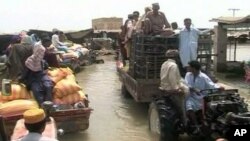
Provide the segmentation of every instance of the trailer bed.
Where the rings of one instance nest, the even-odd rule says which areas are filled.
[[[134,99],[137,102],[151,102],[154,96],[161,93],[160,89],[159,88],[160,83],[160,79],[135,79],[131,76],[129,75],[127,71],[122,68],[117,68],[118,73],[123,86],[129,93]]]

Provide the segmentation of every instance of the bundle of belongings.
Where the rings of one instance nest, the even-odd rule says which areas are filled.
[[[89,51],[88,49],[83,47],[83,46],[79,44],[75,44],[67,39],[63,32],[56,29],[53,29],[53,34],[51,39],[52,43],[52,45],[56,48],[53,48],[57,51],[64,52],[61,55],[61,57],[63,61],[63,63],[67,63],[66,64],[73,58],[77,59],[79,61],[80,65],[83,65],[84,62],[83,62],[86,57],[89,53]],[[71,64],[70,62],[69,64]]]
[[[53,103],[57,105],[69,105],[72,109],[76,103],[83,103],[87,101],[88,101],[87,98],[82,89],[76,82],[75,76],[73,74],[72,70],[68,68],[55,68],[48,71],[48,74],[51,80],[54,82],[55,86],[54,86],[52,95],[53,99]],[[31,91],[28,91],[25,85],[23,84],[16,83],[12,83],[11,86],[10,90],[11,89],[9,94],[4,93],[0,93],[0,114],[4,117],[14,116],[23,114],[24,111],[34,108],[38,108],[39,106],[35,100],[33,95]]]
[[[50,67],[70,67],[72,70],[77,71],[78,68],[79,70],[80,65],[83,65],[86,61],[88,57],[89,50],[81,45],[77,44],[68,44],[71,46],[66,46],[67,43],[65,43],[65,46],[60,46],[62,47],[56,46],[58,47],[54,46],[57,44],[52,44],[53,42],[49,37],[45,37],[42,39],[42,43],[45,48],[46,48],[45,59],[48,63]],[[53,40],[53,37],[52,38]]]

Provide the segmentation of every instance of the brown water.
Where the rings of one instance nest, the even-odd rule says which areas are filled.
[[[238,44],[236,48],[236,61],[246,61],[250,60],[250,52],[249,54],[250,48],[250,44]],[[234,61],[234,45],[228,45],[227,52],[227,60],[230,61]]]
[[[121,84],[118,76],[116,72],[115,62],[112,56],[108,56],[110,57],[105,57],[105,64],[95,64],[84,68],[81,73],[77,74],[77,79],[79,83],[83,88],[85,92],[89,95],[90,107],[94,109],[90,117],[90,124],[89,128],[85,131],[77,133],[63,135],[60,139],[60,141],[154,141],[153,137],[150,133],[148,127],[148,104],[137,103],[132,99],[125,99],[121,94]]]
[[[118,76],[116,70],[115,62],[112,56],[105,56],[105,64],[95,64],[90,66],[86,66],[77,76],[77,80],[84,89],[85,93],[89,95],[90,102],[90,106],[94,109],[90,117],[90,124],[89,128],[85,131],[77,133],[63,135],[60,139],[60,141],[156,141],[155,137],[153,137],[149,131],[148,126],[148,104],[137,103],[132,99],[125,99],[121,94],[121,84]],[[248,54],[249,50],[249,45],[243,45],[238,47],[237,54],[237,60],[239,61],[246,60],[250,59]],[[183,140],[188,140],[188,138],[184,137]],[[246,98],[248,103],[250,98]]]

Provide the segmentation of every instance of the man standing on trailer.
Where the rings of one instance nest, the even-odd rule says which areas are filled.
[[[184,21],[185,28],[180,31],[180,42],[179,47],[180,57],[183,68],[185,68],[185,70],[188,66],[188,62],[192,61],[197,59],[197,53],[198,43],[198,39],[200,34],[206,33],[210,31],[210,29],[202,31],[201,31],[198,29],[191,27],[192,21],[190,18],[185,18]]]

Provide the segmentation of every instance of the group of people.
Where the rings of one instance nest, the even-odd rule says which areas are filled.
[[[166,55],[169,59],[162,64],[160,76],[161,80],[160,89],[168,91],[171,90],[175,90],[181,94],[174,94],[170,97],[178,104],[176,106],[181,110],[183,123],[186,124],[186,117],[188,117],[195,128],[194,133],[195,134],[199,133],[200,129],[198,123],[197,112],[201,112],[202,106],[202,99],[206,94],[201,90],[218,88],[219,89],[225,89],[218,85],[211,80],[206,74],[202,72],[201,64],[197,61],[197,57],[198,41],[199,35],[210,32],[210,30],[201,31],[193,27],[192,26],[192,21],[189,17],[184,19],[184,28],[180,30],[178,28],[178,24],[175,22],[169,24],[168,20],[163,12],[159,11],[160,7],[158,3],[153,3],[151,7],[145,7],[145,13],[140,17],[139,11],[134,11],[133,13],[128,15],[128,19],[127,19],[122,27],[121,26],[122,31],[120,34],[120,47],[121,55],[123,60],[123,64],[126,65],[126,61],[125,60],[129,58],[130,54],[129,54],[132,43],[132,34],[139,34],[153,36],[162,36],[167,37],[175,35],[179,36],[179,44],[178,51],[174,53],[174,54],[168,51]],[[180,71],[180,70],[184,72],[184,80]]]
[[[210,30],[201,31],[191,26],[193,21],[189,18],[185,18],[184,21],[184,26],[186,27],[181,30],[178,29],[178,24],[175,22],[169,23],[164,13],[160,11],[160,6],[158,3],[154,3],[153,2],[152,7],[147,7],[145,8],[145,12],[140,18],[140,13],[137,11],[132,12],[134,13],[128,15],[128,19],[125,22],[123,26],[121,26],[121,31],[119,39],[121,56],[123,61],[123,64],[126,65],[126,59],[127,61],[130,55],[130,49],[132,45],[132,35],[135,34],[139,34],[153,36],[162,36],[167,37],[171,36],[176,35],[179,37],[179,52],[182,65],[185,69],[187,68],[188,64],[188,62],[192,60],[196,60],[197,56],[198,40],[199,35],[202,34],[209,32]]]
[[[197,114],[198,115],[202,113],[203,101],[202,103],[203,99],[207,94],[206,92],[203,92],[203,90],[210,89],[219,89],[223,90],[224,88],[213,82],[206,74],[202,72],[201,65],[198,61],[194,60],[189,61],[185,67],[187,68],[187,72],[185,75],[184,80],[181,76],[180,71],[180,65],[177,65],[178,60],[179,58],[179,54],[168,51],[166,54],[170,58],[162,64],[161,69],[160,77],[161,79],[160,89],[164,91],[174,91],[170,97],[174,102],[179,112],[181,113],[182,117],[182,121],[185,126],[187,121],[186,118],[187,116],[190,120],[195,129],[192,133],[197,134],[201,131],[200,130]]]
[[[192,132],[195,134],[198,134],[200,130],[197,114],[202,113],[203,99],[207,94],[206,92],[203,92],[203,90],[210,89],[219,89],[223,90],[224,88],[217,84],[212,81],[206,74],[202,72],[201,65],[196,59],[192,60],[188,62],[186,66],[178,65],[179,57],[179,52],[175,52],[170,50],[166,54],[168,60],[163,63],[161,67],[160,78],[161,78],[160,89],[166,91],[175,91],[178,93],[173,93],[170,97],[174,102],[178,110],[182,116],[182,121],[185,126],[186,124],[187,120],[187,116],[196,129]],[[186,67],[187,71],[183,79],[180,72],[180,67]]]
[[[169,23],[167,19],[166,18],[164,13],[159,11],[160,7],[158,3],[154,3],[153,2],[152,7],[147,7],[145,8],[145,12],[140,18],[140,14],[138,11],[134,11],[132,14],[128,14],[128,18],[125,22],[123,26],[121,26],[120,41],[120,46],[121,54],[123,61],[124,65],[126,65],[125,59],[127,61],[130,55],[130,50],[132,43],[132,35],[135,34],[139,34],[150,35],[155,36],[153,35],[169,36],[173,34],[173,32]]]
[[[201,65],[198,61],[194,60],[188,62],[188,66],[187,67],[188,71],[183,79],[180,74],[179,67],[176,62],[176,60],[178,60],[179,55],[177,54],[173,54],[171,59],[169,59],[163,63],[161,67],[161,71],[160,75],[161,79],[160,89],[164,91],[167,91],[171,93],[170,98],[175,104],[176,107],[178,112],[180,112],[182,118],[181,119],[183,124],[186,125],[187,123],[187,116],[191,123],[194,127],[193,134],[199,134],[201,130],[199,125],[199,121],[200,117],[199,116],[197,116],[202,114],[203,101],[204,96],[208,94],[202,90],[211,89],[218,89],[222,90],[225,88],[213,82],[206,74],[201,71]]]
[[[28,90],[31,90],[35,99],[40,106],[44,101],[52,101],[52,91],[55,84],[52,81],[48,76],[47,71],[48,67],[60,67],[63,62],[70,60],[72,66],[73,62],[78,63],[79,56],[83,56],[86,51],[81,47],[79,47],[72,49],[65,44],[62,39],[62,33],[58,30],[54,30],[54,33],[52,37],[48,35],[44,35],[39,38],[34,34],[28,36],[27,32],[23,31],[18,35],[14,35],[9,46],[6,49],[7,60],[6,64],[8,69],[8,74],[7,78],[25,84]],[[78,55],[78,59],[77,57],[66,58],[66,60],[62,55],[70,52],[73,52]]]
[[[51,39],[48,35],[44,35],[39,41],[36,35],[29,36],[26,32],[22,31],[18,36],[14,36],[11,43],[7,49],[7,63],[11,66],[7,66],[16,74],[11,74],[10,78],[14,81],[25,84],[27,89],[32,91],[32,93],[40,108],[28,110],[23,115],[24,120],[24,124],[29,133],[25,136],[17,140],[24,141],[56,141],[56,139],[49,138],[41,135],[45,129],[46,123],[46,114],[43,109],[40,109],[44,101],[52,101],[52,93],[55,83],[49,78],[47,73],[48,67],[57,67],[58,58],[52,53],[59,50],[65,52],[70,52],[68,47],[59,39],[59,31],[55,31]]]

